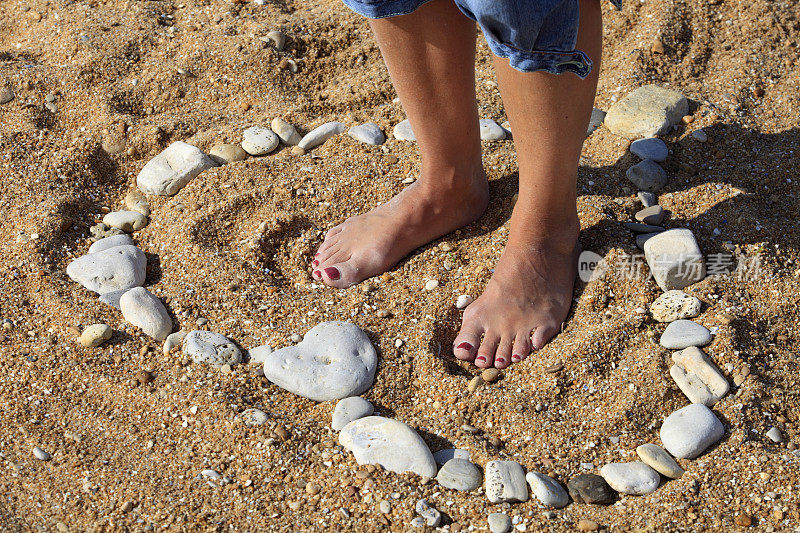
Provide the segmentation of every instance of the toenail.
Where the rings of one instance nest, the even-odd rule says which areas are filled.
[[[512,356],[512,361],[514,362],[518,362],[521,360],[521,356],[515,354],[513,355]]]
[[[340,273],[337,268],[331,267],[329,267],[324,269],[325,274],[331,279],[334,280],[338,280],[340,277]]]
[[[504,364],[505,363],[505,359],[501,357],[498,357],[496,360],[496,362],[500,364]]]
[[[486,357],[485,357],[481,355],[476,358],[476,361],[486,361]]]
[[[473,350],[473,346],[470,344],[466,342],[463,342],[457,346],[457,349],[463,349],[470,352]]]
[[[313,266],[317,266],[319,265],[319,261],[318,260],[314,260],[313,262],[312,260],[312,264]]]
[[[321,277],[321,272],[319,270],[315,270],[313,273],[315,276],[320,277]]]

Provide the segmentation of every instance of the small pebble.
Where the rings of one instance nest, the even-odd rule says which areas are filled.
[[[616,497],[616,494],[602,477],[594,474],[581,474],[571,479],[567,484],[568,491],[571,498],[577,503],[598,504],[608,504],[613,502]]]
[[[653,206],[644,208],[636,213],[634,218],[638,221],[650,225],[660,225],[665,216],[663,208],[657,204]]]
[[[267,41],[272,42],[274,47],[277,51],[281,51],[284,49],[286,40],[286,35],[278,30],[273,30],[268,32],[266,36]]]
[[[242,149],[249,154],[255,156],[264,155],[270,153],[278,146],[279,138],[273,131],[268,128],[260,126],[253,126],[243,131],[243,140],[241,144]]]
[[[585,519],[579,519],[577,526],[580,531],[594,531],[598,530],[599,526],[597,522],[591,520]]]
[[[99,346],[112,337],[112,330],[107,324],[93,324],[85,328],[81,334],[80,339],[81,345],[85,347],[95,347]]]
[[[494,368],[485,368],[481,374],[481,378],[487,383],[491,383],[495,381],[499,378],[500,374],[500,369]]]
[[[0,88],[0,105],[2,105],[12,101],[15,96],[12,90],[6,87],[2,87],[4,88]]]
[[[271,121],[271,128],[274,133],[277,134],[281,141],[288,146],[296,146],[302,138],[299,134],[294,126],[278,116]]]
[[[712,336],[710,331],[702,325],[692,321],[682,319],[670,323],[662,334],[659,342],[664,348],[676,350],[680,350],[692,346],[704,346],[708,344],[712,341]]]
[[[780,430],[776,427],[772,427],[766,434],[769,439],[776,443],[780,443],[784,440]]]
[[[505,130],[493,120],[489,119],[481,119],[479,123],[481,140],[488,141],[499,141],[505,139]]]
[[[657,204],[657,198],[655,194],[651,192],[645,191],[638,191],[637,196],[642,203],[644,208],[651,207]]]
[[[393,134],[395,139],[403,141],[416,141],[416,138],[412,130],[410,123],[408,119],[406,119],[394,126],[393,130]]]
[[[725,428],[713,412],[703,404],[693,404],[676,411],[666,417],[660,429],[660,437],[665,449],[676,458],[694,459],[700,455],[709,447],[718,441],[724,436]]]
[[[507,533],[511,530],[512,524],[511,520],[506,513],[496,513],[488,514],[488,526],[491,533]]]
[[[703,143],[707,142],[708,138],[708,136],[706,132],[702,129],[694,130],[691,134],[692,137],[699,142]]]
[[[439,484],[443,487],[450,489],[461,491],[471,491],[480,487],[482,479],[482,475],[476,466],[469,460],[454,458],[446,462],[440,469],[436,477]]]
[[[431,291],[435,289],[439,286],[439,281],[434,279],[431,279],[426,282],[424,287],[426,291]]]
[[[470,296],[468,295],[461,295],[457,298],[456,303],[456,307],[459,309],[463,309],[465,308],[475,300]]]
[[[295,343],[299,343],[302,342],[303,338],[300,334],[294,333],[292,333],[290,338],[291,342]]]
[[[569,503],[569,496],[562,486],[554,479],[546,475],[535,472],[528,472],[526,479],[530,485],[531,491],[537,498],[540,502],[546,506],[557,508],[561,508],[565,506]]]
[[[484,381],[480,375],[476,375],[468,383],[467,387],[470,392],[475,392],[478,388],[484,384]]]
[[[382,514],[389,514],[391,511],[392,507],[391,503],[387,500],[382,500],[379,505],[379,508]]]
[[[440,525],[442,517],[440,512],[436,509],[425,499],[421,499],[416,502],[415,511],[424,519],[428,527],[437,527]]]
[[[676,461],[662,448],[654,444],[649,443],[638,446],[636,450],[637,455],[649,466],[663,475],[670,478],[677,479],[683,475],[684,471]]]
[[[212,160],[221,165],[244,160],[247,158],[248,154],[240,145],[234,144],[221,144],[213,147],[208,154]]]
[[[51,455],[47,452],[45,451],[41,448],[37,446],[33,448],[33,455],[34,455],[36,459],[43,461],[47,461],[51,459]]]
[[[611,487],[618,492],[631,495],[644,495],[654,492],[658,487],[661,479],[658,473],[644,462],[634,461],[636,462],[618,463],[610,463],[603,466],[600,471],[602,476]]]

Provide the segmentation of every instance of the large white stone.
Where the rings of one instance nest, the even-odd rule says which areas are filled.
[[[338,431],[352,421],[371,415],[374,410],[373,406],[369,401],[357,396],[353,396],[338,401],[334,409],[331,426],[334,430]]]
[[[163,304],[158,298],[142,287],[135,287],[124,293],[120,299],[120,309],[126,321],[139,328],[147,335],[159,341],[164,341],[172,330],[172,322]]]
[[[68,276],[88,289],[102,295],[110,292],[129,289],[140,286],[144,283],[146,272],[146,255],[136,247],[131,245],[122,245],[82,256],[69,263],[66,269]]]
[[[416,141],[415,135],[411,127],[410,121],[406,119],[395,125],[393,129],[393,133],[394,137],[398,140],[407,141]]]
[[[712,336],[710,331],[702,325],[690,320],[677,320],[669,324],[661,336],[659,341],[662,346],[668,349],[680,350],[692,346],[704,346],[708,344],[712,341]]]
[[[702,404],[696,403],[675,411],[665,419],[660,430],[660,436],[665,449],[675,457],[689,459],[693,459],[702,454],[705,450],[724,436],[725,430],[723,425],[710,409]]]
[[[308,332],[300,343],[283,348],[267,355],[264,361],[264,375],[274,384],[301,396],[318,401],[334,400],[358,395],[366,391],[372,385],[377,364],[377,354],[370,340],[360,328],[349,322],[333,321],[319,324]]]
[[[569,497],[565,489],[555,480],[547,475],[535,472],[530,472],[526,475],[526,479],[530,485],[531,491],[541,503],[547,506],[557,508],[561,508],[565,506],[569,503]]]
[[[729,383],[713,363],[702,350],[696,347],[688,347],[671,355],[675,364],[670,369],[670,374],[683,392],[692,403],[701,403],[710,407],[726,395],[729,389]]]
[[[218,368],[227,364],[232,366],[241,362],[241,351],[236,345],[224,336],[217,333],[199,330],[195,330],[187,334],[182,343],[182,349],[185,354],[191,357],[195,363],[199,363],[208,364],[214,367]]]
[[[377,124],[370,122],[352,127],[348,131],[348,135],[354,139],[366,144],[375,145],[382,145],[385,141],[385,135]]]
[[[653,85],[647,85],[637,89],[613,105],[608,111],[604,120],[604,124],[611,132],[629,139],[635,139],[641,137],[652,137],[669,133],[672,126],[679,123],[683,116],[687,115],[689,110],[687,99],[680,92]]]
[[[485,491],[488,499],[491,503],[514,502],[524,502],[528,500],[528,492],[525,475],[521,465],[515,461],[502,461],[494,460],[487,463],[485,469]]]
[[[641,495],[648,494],[654,491],[658,488],[660,481],[660,475],[652,468],[643,462],[636,461],[627,463],[613,463],[607,464],[600,469],[600,473],[609,485],[618,492],[631,495]]]
[[[343,123],[334,121],[323,124],[312,130],[308,133],[299,141],[298,146],[306,150],[319,146],[332,137],[345,131],[347,126]]]
[[[450,489],[462,491],[471,491],[476,489],[481,486],[482,476],[477,466],[468,460],[463,459],[453,458],[445,463],[440,469],[437,475],[437,480],[441,486]]]
[[[691,231],[687,229],[672,229],[653,236],[644,243],[645,257],[653,277],[660,288],[665,291],[685,288],[705,278],[706,272],[704,260],[700,249]]]
[[[130,245],[135,244],[129,234],[121,234],[100,239],[92,244],[89,248],[88,253],[97,253],[117,246]]]
[[[339,443],[353,453],[358,464],[379,464],[388,470],[398,473],[413,472],[421,476],[431,478],[436,477],[437,469],[433,456],[422,438],[410,427],[402,422],[378,416],[368,416],[349,423],[340,432]]]
[[[174,194],[204,170],[217,166],[214,161],[197,148],[182,141],[176,141],[148,162],[142,169],[137,177],[137,185],[141,191],[147,194],[153,194],[165,196],[170,196]]]

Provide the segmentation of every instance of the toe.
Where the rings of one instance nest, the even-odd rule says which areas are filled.
[[[494,366],[499,369],[507,368],[511,362],[513,342],[514,342],[514,338],[513,333],[509,335],[504,335],[501,339],[495,354],[494,361]]]
[[[471,361],[475,358],[483,329],[477,320],[470,320],[465,317],[462,323],[462,327],[453,344],[453,353],[456,358],[460,360]]]
[[[524,360],[531,352],[531,333],[528,329],[517,332],[512,350],[511,361],[514,363]]]
[[[322,251],[322,247],[314,259],[319,262],[315,267],[323,267],[333,264],[330,258],[340,251],[342,247],[340,243],[336,243],[332,244],[323,250]]]
[[[532,336],[532,348],[536,350],[540,349],[560,331],[560,324],[558,325],[551,323],[546,323],[538,326]]]
[[[346,288],[352,286],[360,281],[358,269],[348,261],[344,261],[323,267],[320,272],[323,280],[326,284],[338,288]]]
[[[482,368],[487,368],[492,366],[494,362],[494,358],[500,341],[500,336],[491,332],[487,332],[478,350],[478,354],[475,359],[475,366]]]

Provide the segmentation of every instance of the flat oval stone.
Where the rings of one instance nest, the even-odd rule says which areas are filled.
[[[269,416],[264,412],[258,409],[250,408],[242,412],[239,416],[243,423],[248,426],[254,426],[261,425],[267,422]]]
[[[111,327],[105,324],[93,324],[85,328],[81,334],[80,339],[81,345],[85,347],[95,347],[99,346],[112,337],[112,331]]]
[[[634,217],[637,221],[650,225],[660,225],[665,216],[663,208],[657,204],[653,206],[644,208],[636,213]]]
[[[616,494],[602,477],[594,474],[581,474],[571,479],[567,484],[568,491],[571,498],[578,503],[597,504],[608,504],[613,502],[616,498]]]
[[[662,189],[668,182],[668,177],[665,170],[655,162],[650,160],[645,160],[629,168],[626,172],[626,177],[640,190],[655,193]]]
[[[136,247],[131,245],[123,245],[79,257],[68,264],[66,272],[71,279],[79,283],[86,288],[102,295],[110,292],[129,289],[140,286],[144,283],[146,272],[146,255]]]
[[[670,290],[658,297],[649,307],[650,313],[654,320],[658,322],[672,322],[683,319],[692,318],[699,315],[702,307],[701,301],[696,297],[690,295],[680,290]]]
[[[491,533],[508,533],[512,528],[512,522],[509,516],[504,513],[489,513],[487,520],[489,528]]]
[[[569,496],[562,486],[554,479],[546,475],[535,472],[530,472],[526,475],[526,479],[530,485],[531,491],[541,503],[547,506],[555,508],[561,508],[565,506],[569,503]]]
[[[333,136],[343,133],[346,129],[346,125],[341,122],[332,121],[321,125],[312,130],[303,137],[298,144],[299,147],[305,150],[309,150],[322,144]]]
[[[273,132],[275,132],[283,143],[289,146],[293,146],[298,144],[302,138],[299,134],[294,126],[278,116],[271,121],[271,128]]]
[[[446,488],[461,491],[471,491],[476,489],[481,486],[482,477],[481,473],[477,466],[468,460],[463,459],[453,458],[446,462],[439,471],[436,477],[439,484]]]
[[[600,471],[602,476],[611,488],[621,493],[632,495],[641,495],[648,494],[654,491],[658,488],[660,481],[660,477],[658,473],[645,463],[639,461],[627,463],[612,463],[604,465]]]
[[[497,141],[505,139],[505,130],[493,120],[489,119],[480,119],[479,124],[481,140],[490,141]]]
[[[393,131],[393,135],[397,140],[406,141],[416,141],[416,138],[411,127],[410,121],[407,118],[394,126]]]
[[[241,144],[242,149],[249,154],[255,156],[264,155],[273,151],[278,146],[279,140],[278,136],[270,129],[262,126],[253,126],[243,131],[243,140]]]
[[[340,433],[339,442],[342,446],[352,452],[358,464],[379,464],[388,470],[398,473],[413,472],[421,476],[431,478],[435,477],[437,472],[436,464],[430,451],[422,438],[410,427],[402,422],[377,416],[369,416],[354,421],[345,426]]]
[[[97,253],[117,246],[132,245],[134,244],[133,239],[127,234],[121,234],[107,237],[98,240],[89,247],[88,253]]]
[[[679,350],[692,346],[704,346],[708,344],[712,341],[712,336],[709,330],[700,324],[689,320],[677,320],[669,324],[660,338],[660,344],[665,348]]]
[[[350,322],[333,321],[322,323],[311,329],[298,344],[280,349],[266,356],[264,363],[264,376],[278,386],[301,396],[318,401],[336,400],[361,394],[372,385],[377,364],[377,354],[370,340],[362,330]]]
[[[661,474],[669,478],[678,479],[683,475],[684,471],[680,466],[664,449],[657,445],[650,443],[639,445],[636,450],[637,454],[642,460],[642,461]]]
[[[237,346],[226,337],[218,333],[199,330],[195,330],[187,334],[183,341],[182,348],[183,353],[191,357],[195,363],[209,364],[214,367],[219,368],[225,365],[230,365],[232,366],[241,362],[241,352]]]
[[[139,328],[147,335],[159,341],[164,341],[170,333],[172,328],[172,322],[162,302],[155,296],[142,287],[135,287],[124,293],[120,299],[120,309],[126,321]]]
[[[488,500],[492,503],[511,502],[524,502],[528,500],[528,491],[524,472],[520,464],[515,461],[502,461],[494,460],[487,463],[485,469],[485,489]]]
[[[366,144],[373,145],[380,145],[384,143],[386,138],[379,126],[373,122],[363,124],[352,127],[348,131],[348,135],[354,139]]]
[[[217,166],[215,162],[197,148],[182,141],[176,141],[148,162],[142,169],[137,177],[137,187],[146,194],[153,194],[167,196],[173,195],[195,177],[205,170]]]
[[[675,364],[670,369],[670,374],[681,390],[692,403],[701,403],[710,407],[726,395],[729,389],[729,384],[719,370],[701,349],[692,346],[672,354],[672,359]]]
[[[702,404],[692,404],[670,414],[664,421],[660,430],[660,436],[665,449],[675,457],[680,458],[693,459],[702,454],[705,450],[724,436],[725,430],[723,425],[710,409]]]
[[[103,221],[106,225],[119,229],[124,232],[128,233],[142,229],[147,225],[147,217],[136,211],[123,210],[108,213],[104,216]]]
[[[372,414],[374,410],[373,406],[369,401],[357,396],[342,399],[338,401],[334,409],[331,426],[334,430],[338,431],[354,420],[368,416]]]
[[[221,144],[213,147],[209,152],[208,156],[218,164],[221,165],[244,160],[247,158],[248,154],[240,145],[234,144]]]
[[[663,140],[656,138],[646,138],[633,141],[630,146],[630,152],[637,156],[643,160],[652,160],[658,162],[662,162],[666,160],[669,154],[668,148],[666,144]]]

